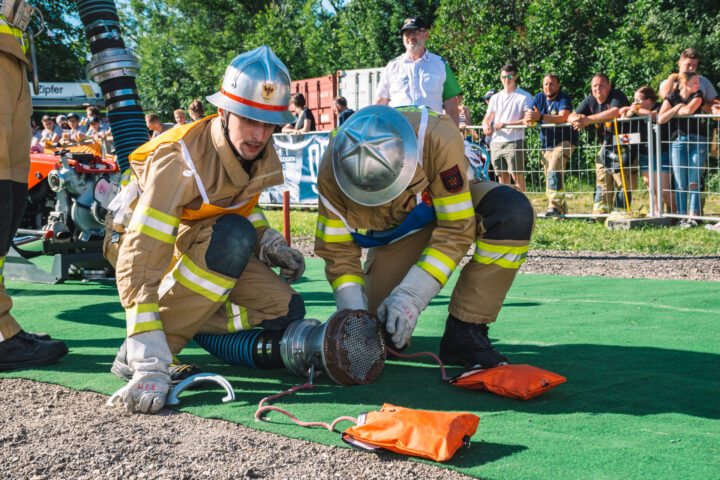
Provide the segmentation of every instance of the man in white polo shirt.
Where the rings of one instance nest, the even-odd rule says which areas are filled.
[[[491,161],[499,182],[503,184],[510,184],[512,179],[522,192],[526,191],[524,178],[525,164],[525,150],[524,129],[520,128],[510,129],[506,126],[522,125],[525,111],[532,109],[532,97],[528,92],[517,87],[517,78],[516,67],[511,64],[507,64],[501,68],[500,77],[504,89],[491,97],[486,115],[483,120],[483,131],[485,135],[493,135],[490,143],[491,155]]]
[[[420,18],[409,18],[404,21],[401,31],[406,52],[390,61],[382,74],[375,103],[396,107],[412,105],[425,106],[439,113],[444,112],[451,117],[455,124],[459,126],[459,117],[457,97],[461,92],[459,85],[446,61],[441,57],[426,50],[425,45],[429,37],[426,23]]]

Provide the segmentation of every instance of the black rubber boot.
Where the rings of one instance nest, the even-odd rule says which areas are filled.
[[[199,366],[192,364],[184,364],[173,354],[173,361],[170,366],[169,370],[169,374],[171,378],[171,384],[176,385],[183,380],[191,376],[202,372]],[[127,361],[126,342],[123,342],[115,358],[110,371],[119,378],[125,381],[131,381],[134,372],[128,366]]]
[[[68,352],[68,348],[64,342],[56,340],[40,340],[36,336],[32,336],[21,330],[18,334],[4,341],[0,342],[0,371],[12,370],[49,365],[56,362]]]
[[[488,326],[484,324],[473,324],[461,321],[450,314],[446,322],[445,331],[440,343],[439,359],[446,365],[456,365],[468,368],[478,366],[482,368],[488,368],[496,366],[502,363],[508,363],[507,358],[502,354],[495,351],[488,337]]]

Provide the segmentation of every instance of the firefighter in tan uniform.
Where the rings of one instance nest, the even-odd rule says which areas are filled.
[[[28,333],[23,330],[10,313],[12,302],[5,289],[3,271],[5,259],[23,215],[27,201],[28,177],[30,166],[29,152],[31,140],[30,116],[32,112],[31,100],[25,71],[29,64],[26,56],[27,40],[24,32],[34,9],[22,1],[8,2],[0,5],[0,300],[0,371],[46,365],[56,361],[67,353],[67,346],[61,341],[52,340],[47,336]]]
[[[305,316],[303,299],[288,285],[302,276],[305,261],[299,252],[288,247],[282,235],[270,228],[256,205],[260,194],[265,188],[283,183],[282,168],[270,139],[276,125],[292,120],[288,110],[291,82],[286,68],[267,46],[237,56],[227,68],[221,90],[207,99],[219,108],[219,114],[170,130],[131,153],[130,162],[136,180],[125,186],[110,205],[112,227],[105,236],[106,256],[116,264],[116,277],[121,303],[125,309],[128,336],[113,365],[113,373],[129,379],[129,384],[120,391],[123,404],[130,410],[154,413],[164,406],[171,381],[172,354],[178,353],[196,333],[224,334],[257,326],[278,330]],[[281,277],[269,268],[281,267]]]
[[[318,175],[319,213],[315,243],[315,252],[326,261],[326,275],[332,287],[338,308],[366,308],[376,312],[396,349],[408,345],[419,315],[439,292],[474,241],[474,258],[463,268],[449,304],[449,314],[440,347],[440,358],[447,364],[491,367],[508,360],[493,348],[487,336],[487,325],[495,320],[519,267],[525,261],[534,220],[534,212],[527,198],[515,189],[492,182],[468,182],[469,167],[460,133],[447,116],[440,116],[421,107],[404,107],[396,110],[383,106],[372,106],[359,111],[333,134]],[[369,248],[364,267],[360,262],[361,248]]]

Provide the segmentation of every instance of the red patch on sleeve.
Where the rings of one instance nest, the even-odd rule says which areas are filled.
[[[456,165],[449,169],[442,172],[440,172],[440,177],[444,187],[447,191],[451,193],[455,193],[459,192],[462,188],[464,184],[463,178],[458,166]]]

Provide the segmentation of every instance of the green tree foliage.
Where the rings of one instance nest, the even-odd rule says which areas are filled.
[[[57,81],[75,81],[87,79],[87,74],[84,67],[86,54],[89,50],[77,13],[75,2],[71,0],[35,0],[30,2],[42,12],[48,31],[38,36],[35,40],[35,46],[39,80],[44,82]],[[39,22],[34,21],[32,27],[38,30]],[[78,20],[75,22],[69,21],[74,17]]]
[[[626,94],[647,83],[657,88],[661,80],[677,68],[678,52],[687,47],[696,48],[702,55],[700,71],[716,84],[720,78],[720,16],[716,0],[690,0],[680,3],[669,0],[457,0],[334,0],[324,3],[320,0],[238,0],[130,0],[124,11],[125,33],[142,63],[138,83],[145,107],[169,120],[172,110],[218,89],[226,64],[237,54],[264,44],[270,45],[287,66],[293,79],[309,78],[333,74],[336,70],[381,67],[403,50],[399,29],[405,17],[420,16],[433,23],[428,49],[447,58],[477,119],[484,111],[483,93],[490,88],[499,88],[499,68],[510,61],[519,67],[520,86],[534,94],[539,90],[544,73],[555,72],[576,104],[589,93],[589,82],[594,72],[605,72]],[[333,5],[329,12],[322,6]],[[58,5],[68,0],[54,0]]]

